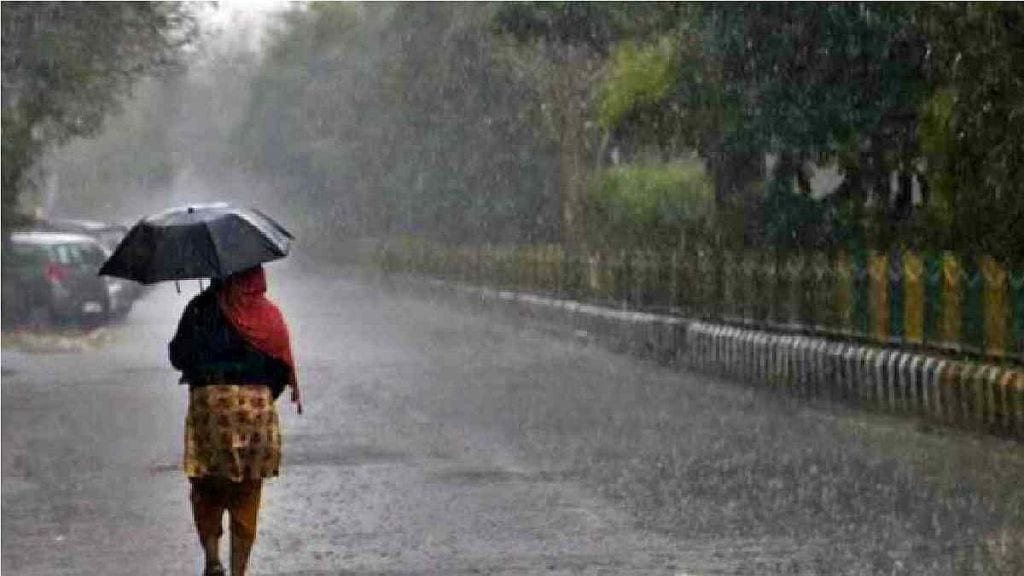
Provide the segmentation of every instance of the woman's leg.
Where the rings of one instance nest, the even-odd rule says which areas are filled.
[[[244,576],[247,566],[251,549],[256,536],[257,520],[260,504],[262,479],[256,479],[233,483],[233,492],[228,509],[230,518],[231,542],[231,557],[230,568],[232,576]]]
[[[204,553],[206,567],[215,569],[222,566],[219,555],[219,542],[223,532],[222,519],[227,506],[227,501],[225,491],[220,480],[215,478],[190,478],[191,486],[191,499],[194,521]]]

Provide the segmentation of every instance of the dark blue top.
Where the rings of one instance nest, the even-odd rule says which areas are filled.
[[[178,326],[177,332],[169,345],[170,364],[182,372],[182,382],[194,388],[225,381],[248,385],[265,385],[270,387],[275,399],[286,387],[290,372],[289,367],[283,362],[256,349],[243,338],[225,317],[218,304],[216,296],[217,285],[214,285],[193,298],[186,307]]]

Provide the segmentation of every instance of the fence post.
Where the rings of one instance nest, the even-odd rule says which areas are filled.
[[[566,255],[563,248],[557,245],[552,247],[552,256],[553,260],[551,273],[556,297],[560,299],[566,299],[565,276],[564,276],[566,261]]]
[[[920,346],[924,341],[925,295],[925,268],[920,256],[914,252],[908,251],[903,254],[904,294],[904,310],[903,333],[905,342]]]
[[[1009,278],[1009,284],[1011,292],[1012,308],[1013,319],[1012,322],[1012,335],[1011,340],[1013,349],[1013,353],[1018,361],[1024,363],[1024,270],[1020,270],[1020,274],[1011,274]]]
[[[965,349],[975,353],[984,353],[984,288],[982,275],[977,257],[973,257],[964,262],[964,295],[962,341]]]
[[[656,270],[655,302],[658,309],[662,312],[668,312],[671,305],[671,253],[660,249],[653,253],[656,262],[655,266]]]
[[[941,271],[941,310],[942,320],[940,326],[942,345],[953,350],[960,350],[962,313],[961,313],[963,274],[957,258],[948,252],[943,255]]]
[[[723,292],[724,285],[723,282],[724,264],[723,257],[724,252],[720,242],[717,238],[712,241],[709,253],[713,281],[711,285],[710,303],[711,309],[710,317],[716,321],[722,320],[725,300]]]
[[[887,255],[872,252],[869,256],[868,261],[870,318],[871,318],[870,337],[879,344],[887,344],[889,327],[888,281],[889,273],[889,263]]]
[[[695,285],[699,283],[700,287],[696,294],[697,297],[695,303],[698,317],[707,320],[714,320],[711,302],[713,295],[713,287],[715,282],[712,258],[709,253],[711,248],[706,245],[696,247],[697,263],[696,277],[692,279]]]
[[[679,304],[678,300],[679,282],[678,273],[679,275],[679,253],[678,249],[673,249],[670,255],[670,274],[669,297],[667,306],[670,313],[675,309],[678,309]]]
[[[816,319],[816,331],[820,333],[828,333],[836,323],[835,319],[836,309],[829,296],[835,293],[836,278],[830,258],[831,253],[822,253],[815,265],[816,271],[815,284],[816,295],[815,306],[818,311]]]
[[[490,287],[490,283],[492,283],[492,279],[485,269],[484,259],[487,249],[487,244],[476,244],[476,284],[479,286],[485,286]]]
[[[846,252],[840,250],[835,256],[832,265],[834,269],[835,285],[835,298],[834,309],[835,327],[840,333],[848,335],[853,331],[854,299],[854,287],[852,269],[852,263]]]
[[[629,303],[628,307],[634,309],[639,309],[642,307],[643,281],[644,283],[643,253],[638,250],[631,250],[627,252],[629,276],[629,289],[627,299]]]
[[[630,308],[635,309],[641,309],[643,305],[643,294],[645,278],[644,253],[639,250],[631,250],[628,252],[630,264],[629,266],[630,274],[630,287],[628,300],[630,301]]]
[[[798,251],[794,260],[792,272],[793,276],[792,283],[794,298],[794,312],[795,328],[801,332],[810,332],[814,325],[814,318],[813,301],[810,293],[812,289],[809,279],[813,274],[813,262],[804,251]]]
[[[618,307],[622,306],[622,297],[626,274],[625,261],[626,257],[625,252],[620,250],[611,257],[607,263],[609,268],[608,272],[608,276],[610,280],[610,300],[615,303]]]
[[[680,256],[678,260],[679,271],[678,288],[678,305],[683,315],[689,317],[694,317],[693,305],[694,283],[695,255],[692,250],[689,250],[690,246],[686,245],[680,249]]]
[[[905,300],[905,280],[901,250],[893,249],[890,253],[888,259],[888,288],[889,342],[896,344],[902,344],[904,340]]]
[[[782,314],[780,310],[780,294],[785,288],[780,280],[783,256],[779,250],[773,248],[764,260],[765,265],[764,269],[763,286],[764,292],[767,297],[765,320],[768,327],[778,327]]]
[[[923,342],[927,345],[934,345],[942,342],[942,305],[943,269],[941,256],[929,252],[926,256],[924,263],[924,297]]]
[[[984,348],[987,355],[997,358],[1004,358],[1007,352],[1007,340],[1009,324],[1012,318],[1012,310],[1009,305],[1007,286],[1007,274],[1004,268],[994,259],[990,257],[982,257],[979,262],[979,267],[984,287],[983,297],[984,305]]]
[[[870,306],[870,284],[868,276],[867,252],[862,250],[856,250],[852,262],[852,275],[854,291],[853,324],[853,333],[857,336],[865,338],[870,337],[870,316],[869,312]]]

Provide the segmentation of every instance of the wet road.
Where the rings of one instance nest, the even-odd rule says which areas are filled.
[[[806,407],[739,386],[662,368],[541,333],[534,328],[386,291],[342,274],[285,276],[280,266],[271,268],[271,291],[290,321],[308,411],[298,417],[290,404],[280,404],[285,434],[284,473],[265,488],[260,530],[251,566],[252,574],[549,574],[950,573],[968,566],[1015,570],[1024,536],[1024,455],[1018,445],[986,438],[924,430],[912,423],[862,416],[833,407]],[[186,395],[166,361],[166,344],[187,297],[164,285],[149,295],[98,347],[60,353],[4,349],[2,396],[2,568],[5,574],[197,574],[200,554],[190,526],[186,483],[178,469]]]

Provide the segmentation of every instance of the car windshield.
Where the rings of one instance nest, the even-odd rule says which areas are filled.
[[[100,246],[82,245],[79,249],[81,261],[84,264],[98,267],[100,265],[107,259],[103,250]]]
[[[10,253],[14,262],[46,262],[50,257],[50,251],[46,246],[33,244],[15,242],[11,244]]]
[[[81,264],[81,249],[79,245],[73,244],[57,244],[51,247],[51,251],[56,257],[56,261],[62,264],[69,265]]]

